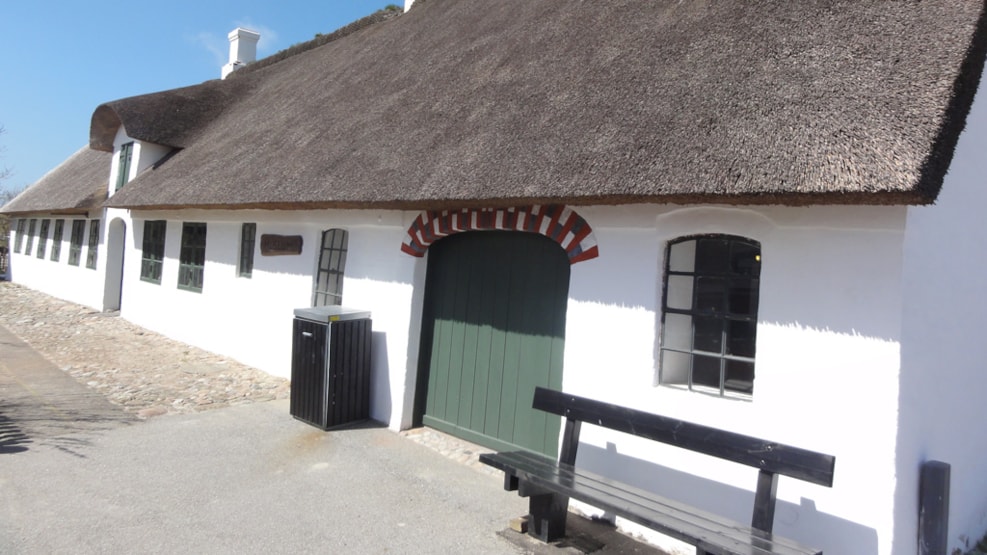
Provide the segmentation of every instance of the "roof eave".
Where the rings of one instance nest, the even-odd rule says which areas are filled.
[[[714,194],[636,195],[594,197],[550,198],[528,197],[472,199],[440,199],[369,201],[334,200],[306,202],[188,203],[147,204],[133,203],[114,203],[111,199],[104,203],[104,207],[151,211],[192,209],[237,210],[261,209],[268,210],[308,210],[331,209],[358,210],[451,210],[475,208],[504,208],[536,204],[543,205],[562,204],[574,206],[613,206],[637,204],[705,205],[710,204],[741,206],[762,206],[775,205],[804,207],[819,206],[873,205],[877,206],[900,205],[928,205],[934,203],[935,197],[916,191],[868,193],[860,192],[835,194],[829,193],[783,193],[730,195]]]

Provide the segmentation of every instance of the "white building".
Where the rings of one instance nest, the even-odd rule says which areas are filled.
[[[987,100],[977,92],[987,43],[982,3],[941,0],[894,6],[851,1],[831,5],[633,1],[618,3],[450,0],[421,4],[405,14],[381,13],[286,53],[248,65],[227,79],[103,104],[94,111],[89,148],[82,150],[2,209],[14,218],[12,280],[97,309],[114,310],[135,323],[285,377],[290,373],[292,310],[334,302],[373,312],[372,416],[396,430],[426,424],[496,448],[513,444],[554,454],[559,424],[525,409],[536,384],[836,455],[836,477],[832,489],[781,480],[775,532],[837,554],[917,554],[919,468],[928,459],[951,464],[950,551],[987,531],[987,437],[977,427],[987,383],[984,309],[979,306],[987,231],[978,212],[986,201]],[[578,463],[739,520],[749,515],[754,472],[587,427]]]

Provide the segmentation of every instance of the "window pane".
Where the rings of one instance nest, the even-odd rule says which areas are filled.
[[[695,268],[696,273],[703,274],[723,274],[727,272],[729,268],[729,244],[725,239],[702,238],[697,240]]]
[[[730,282],[730,289],[728,295],[729,312],[738,315],[754,315],[757,311],[757,298],[758,280],[738,279],[732,279]]]
[[[696,296],[696,310],[702,312],[722,313],[724,309],[727,283],[724,278],[708,277],[696,277],[696,284],[697,289]]]
[[[738,356],[754,358],[755,354],[756,322],[738,321],[728,321],[727,326],[728,346],[727,353],[734,356]]]
[[[667,348],[687,351],[691,350],[692,324],[692,317],[688,315],[684,315],[669,313],[665,316],[663,335],[662,347]]]
[[[696,240],[689,240],[670,245],[669,250],[669,271],[678,272],[693,272],[695,267],[695,262]]]
[[[741,242],[734,242],[732,246],[731,265],[731,271],[736,274],[754,277],[758,277],[760,273],[760,249],[757,245]]]
[[[719,390],[720,386],[720,365],[721,359],[717,357],[711,357],[699,355],[694,355],[693,359],[692,380],[693,385],[707,386]]]
[[[718,354],[722,353],[723,320],[715,318],[696,316],[694,323],[694,349]]]
[[[689,375],[692,357],[689,354],[670,351],[663,351],[660,362],[661,374],[660,382],[668,384],[688,385],[689,381]]]
[[[692,309],[693,285],[694,280],[693,276],[687,276],[669,275],[666,295],[666,304],[668,308],[687,310]]]
[[[729,360],[726,361],[725,380],[724,387],[728,390],[748,394],[752,393],[754,376],[754,363]]]

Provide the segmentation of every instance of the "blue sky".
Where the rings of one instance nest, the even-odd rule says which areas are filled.
[[[92,0],[0,0],[0,124],[6,131],[0,138],[0,169],[7,167],[13,174],[0,184],[1,189],[19,190],[34,182],[88,142],[90,115],[101,102],[194,84],[219,77],[229,53],[228,32],[239,25],[262,33],[257,53],[260,58],[313,38],[318,33],[327,33],[390,4],[404,5],[402,0],[330,0],[314,1],[284,0],[174,0],[165,3]]]

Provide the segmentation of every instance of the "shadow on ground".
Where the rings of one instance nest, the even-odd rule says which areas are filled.
[[[6,454],[26,451],[28,446],[32,441],[21,429],[16,423],[2,413],[0,413],[0,454]]]

